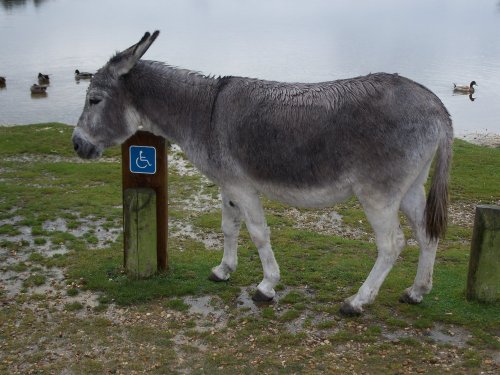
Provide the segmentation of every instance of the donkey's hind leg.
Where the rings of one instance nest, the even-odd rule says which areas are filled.
[[[399,300],[404,303],[416,304],[421,302],[425,294],[429,293],[432,288],[432,282],[433,270],[438,241],[432,240],[427,236],[425,228],[425,209],[426,201],[423,183],[417,182],[408,190],[401,203],[401,209],[407,217],[413,229],[414,234],[420,247],[419,259],[417,272],[412,286],[404,291],[404,293]]]
[[[222,229],[224,236],[224,252],[221,264],[213,268],[209,279],[213,281],[225,281],[229,279],[230,273],[235,271],[237,266],[237,245],[241,221],[241,210],[235,203],[231,201],[227,195],[222,190],[221,194],[222,198]]]
[[[399,224],[398,212],[399,204],[392,203],[385,205],[369,198],[365,199],[360,199],[368,220],[374,229],[378,253],[376,261],[369,275],[356,294],[346,299],[341,307],[340,312],[345,315],[358,315],[362,313],[364,305],[372,303],[377,295],[380,287],[388,274],[392,268],[404,245],[404,236]]]

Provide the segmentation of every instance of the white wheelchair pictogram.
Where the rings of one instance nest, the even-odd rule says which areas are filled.
[[[147,158],[143,157],[142,153],[143,153],[142,149],[140,152],[139,150],[139,156],[140,157],[136,158],[136,166],[141,169],[148,168],[146,167],[151,167],[152,165]]]

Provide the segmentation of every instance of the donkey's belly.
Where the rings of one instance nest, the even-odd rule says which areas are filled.
[[[331,206],[347,199],[353,195],[352,189],[346,186],[341,188],[335,187],[317,187],[301,188],[285,187],[277,185],[261,184],[256,184],[255,187],[262,193],[269,198],[295,207],[312,208],[321,208]]]

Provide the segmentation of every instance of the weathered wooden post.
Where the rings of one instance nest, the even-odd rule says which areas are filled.
[[[158,271],[168,270],[167,240],[168,220],[167,197],[167,159],[165,139],[147,132],[139,131],[122,145],[122,171],[123,193],[124,233],[124,266],[127,272],[131,277],[142,278],[151,276]]]
[[[467,286],[467,299],[473,299],[486,302],[500,301],[500,207],[491,205],[482,205],[476,207],[475,220],[471,246],[471,250]]]

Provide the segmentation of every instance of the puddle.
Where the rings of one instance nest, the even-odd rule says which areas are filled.
[[[46,236],[32,234],[32,228],[28,226],[16,225],[24,219],[22,216],[17,215],[11,218],[1,220],[0,225],[14,225],[18,233],[14,235],[4,234],[0,234],[0,241],[4,240],[12,243],[23,244],[16,252],[0,246],[0,259],[4,265],[12,265],[22,261],[26,261],[33,252],[37,252],[48,257],[65,254],[69,251],[63,243],[53,243],[51,239]],[[122,231],[121,225],[117,222],[113,222],[113,227],[107,229],[103,227],[110,224],[104,219],[96,219],[93,217],[86,217],[75,220],[79,223],[77,228],[68,228],[67,221],[61,217],[54,220],[48,220],[43,223],[42,229],[49,232],[58,232],[69,233],[79,238],[87,235],[95,238],[94,243],[87,245],[91,249],[97,249],[106,247],[110,243],[115,242]],[[43,239],[43,241],[35,242],[35,239]]]
[[[422,332],[408,327],[407,329],[388,332],[383,332],[382,336],[391,341],[396,341],[403,338],[415,338],[420,336],[422,338],[429,338],[439,344],[447,344],[455,347],[464,348],[468,346],[467,342],[472,338],[472,335],[466,330],[462,328],[453,326],[445,326],[441,324],[435,324],[433,328]]]
[[[42,226],[43,229],[50,232],[56,231],[69,233],[79,238],[84,236],[89,233],[97,238],[97,244],[89,244],[89,248],[93,249],[97,249],[105,247],[111,242],[115,242],[122,231],[122,227],[115,222],[113,224],[117,226],[107,229],[103,227],[107,223],[107,219],[98,219],[91,217],[77,218],[78,226],[77,228],[68,228],[66,219],[58,218],[55,220],[47,220]]]
[[[446,328],[444,325],[436,324],[433,329],[427,332],[426,335],[438,343],[444,344],[448,344],[456,347],[463,348],[467,346],[467,341],[473,337],[467,331],[461,328],[457,327]]]
[[[217,321],[225,321],[227,318],[229,306],[221,306],[222,302],[218,297],[208,296],[195,297],[189,296],[184,298],[184,302],[189,306],[189,313],[211,318],[215,319]],[[242,314],[245,315],[256,315],[260,314],[261,309],[270,306],[276,305],[283,293],[279,293],[271,303],[260,303],[252,301],[252,294],[255,290],[256,286],[242,289],[232,306],[238,309],[238,315]]]
[[[189,314],[195,315],[202,318],[201,319],[197,319],[196,330],[200,332],[211,332],[213,335],[219,329],[227,326],[228,319],[230,318],[227,312],[228,306],[222,307],[222,302],[219,297],[207,296],[203,296],[199,297],[185,297],[184,301],[189,307]]]
[[[4,265],[11,265],[28,260],[32,253],[38,253],[44,256],[49,257],[65,254],[69,251],[63,244],[55,244],[49,239],[45,239],[46,242],[42,244],[35,244],[35,240],[31,233],[31,227],[17,227],[21,234],[13,236],[0,236],[0,240],[7,240],[16,243],[26,243],[26,245],[14,252],[6,249],[0,248],[0,258]],[[35,236],[38,238],[42,236]]]
[[[4,270],[0,271],[0,276],[1,286],[5,294],[6,300],[12,299],[18,296],[25,287],[23,284],[30,276],[37,275],[42,275],[46,278],[44,284],[37,286],[26,287],[28,295],[37,294],[50,295],[55,294],[57,289],[62,289],[64,277],[63,271],[57,268],[51,268],[49,269],[36,265],[37,271],[33,272],[29,270],[18,272],[10,270]],[[28,268],[32,265],[28,262],[27,266]]]
[[[169,235],[172,237],[189,238],[199,242],[203,243],[207,249],[212,250],[219,250],[223,248],[223,237],[222,233],[217,233],[213,232],[209,233],[203,232],[200,230],[194,228],[191,224],[185,223],[179,220],[170,218],[169,223]]]
[[[59,300],[63,299],[64,303],[58,302],[57,309],[60,304],[63,308],[65,303],[78,302],[90,309],[98,305],[97,300],[98,296],[90,293],[81,293],[77,296],[71,297],[66,295],[63,270],[56,268],[47,269],[39,264],[28,261],[31,255],[37,253],[45,257],[51,257],[68,253],[68,248],[62,243],[54,243],[50,236],[32,235],[32,227],[19,225],[24,218],[17,215],[11,218],[1,220],[0,225],[13,224],[18,233],[12,236],[7,234],[0,235],[0,239],[19,244],[18,248],[14,247],[8,248],[0,246],[0,287],[2,291],[2,302],[11,300],[16,298],[24,288],[23,283],[34,273],[45,276],[45,282],[39,286],[32,286],[26,289],[28,294],[40,294],[55,297]],[[88,244],[89,249],[97,249],[105,247],[110,243],[116,241],[122,230],[121,226],[116,222],[111,223],[115,226],[108,229],[103,228],[110,223],[104,219],[100,219],[90,216],[75,219],[78,226],[74,228],[68,228],[68,221],[63,218],[45,221],[42,225],[43,230],[49,232],[56,232],[69,233],[77,237],[92,237],[92,244]],[[34,268],[38,269],[35,273],[31,270]]]
[[[18,215],[15,216],[10,218],[0,220],[0,226],[7,225],[14,225],[23,220],[23,217]]]
[[[236,300],[236,306],[237,308],[248,312],[249,315],[259,313],[260,307],[252,300],[250,292],[251,290],[253,294],[253,292],[251,289],[247,288],[242,288],[240,294]]]
[[[224,314],[224,310],[220,309],[216,309],[213,305],[213,296],[204,296],[200,297],[185,297],[184,302],[189,305],[189,314],[197,314],[201,315],[205,317],[213,317],[218,319]]]
[[[22,287],[23,280],[19,276],[19,272],[9,271],[0,272],[0,289],[4,294],[7,299],[12,298],[19,294]]]
[[[52,221],[47,221],[43,223],[42,228],[43,229],[47,231],[57,231],[66,232],[68,229],[66,224],[66,220],[61,218],[57,218],[56,220]]]

